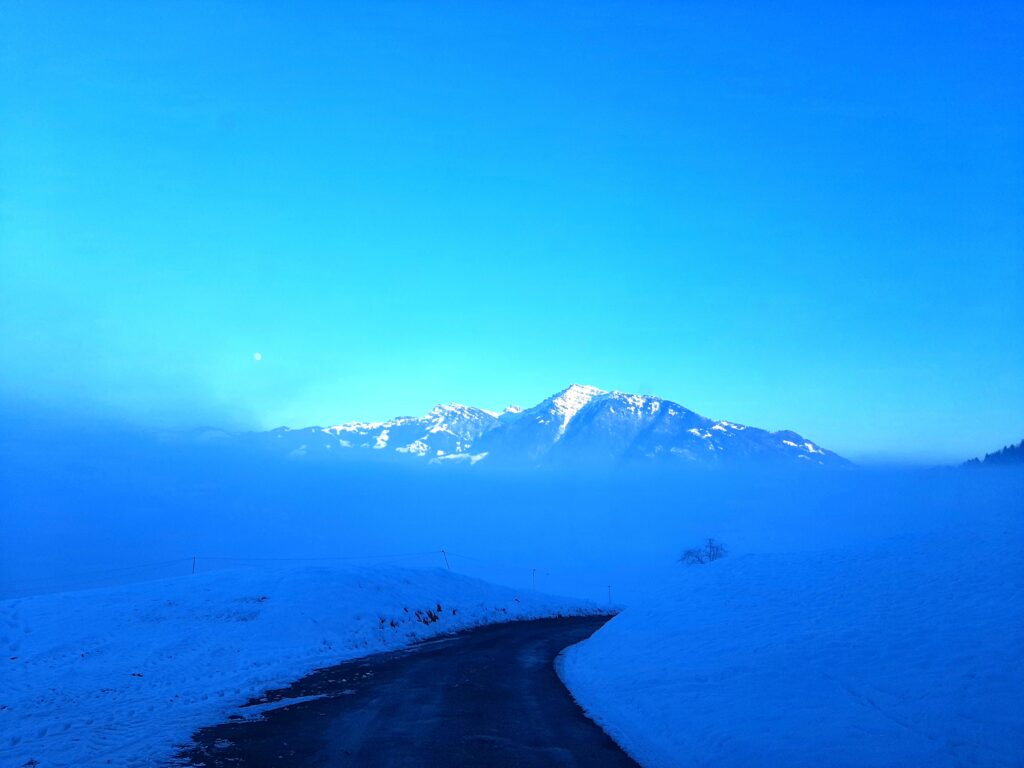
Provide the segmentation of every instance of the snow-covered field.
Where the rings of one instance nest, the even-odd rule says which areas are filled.
[[[569,650],[559,668],[563,678],[588,713],[646,768],[663,766],[914,767],[1024,765],[1024,532],[1021,509],[988,509],[980,504],[971,517],[947,528],[843,549],[787,554],[739,554],[705,565],[673,567],[642,602],[633,604],[585,642]]]
[[[0,766],[145,766],[165,763],[199,726],[216,723],[268,688],[279,687],[316,668],[378,651],[397,648],[427,637],[491,622],[595,612],[592,603],[512,590],[435,569],[382,568],[307,568],[273,571],[226,571],[119,587],[0,601]]]

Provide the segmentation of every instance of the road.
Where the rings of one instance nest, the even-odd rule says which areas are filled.
[[[195,744],[182,755],[195,766],[309,766],[343,766],[440,768],[450,766],[499,767],[568,766],[637,767],[577,706],[554,671],[554,660],[561,650],[592,635],[609,617],[574,617],[492,625],[420,644],[408,650],[372,656],[317,671],[285,689],[270,692],[263,698],[272,702],[259,719],[236,720],[201,730],[194,736]],[[289,704],[285,699],[319,697]]]

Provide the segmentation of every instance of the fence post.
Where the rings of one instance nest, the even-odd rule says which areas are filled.
[[[442,548],[441,552],[444,558],[445,563],[446,567],[449,571],[451,570],[447,555],[445,550],[443,549]]]
[[[193,556],[192,561],[192,575],[196,574],[195,573],[196,567],[196,556]]]

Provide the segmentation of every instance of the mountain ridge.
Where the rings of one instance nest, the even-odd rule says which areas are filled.
[[[325,427],[315,426],[298,429],[283,427],[264,433],[248,433],[295,457],[370,454],[416,457],[434,464],[459,463],[530,467],[555,466],[600,466],[629,463],[652,463],[705,466],[727,466],[759,463],[846,466],[851,462],[790,430],[770,431],[725,420],[712,420],[663,397],[604,390],[585,384],[573,384],[527,409],[512,405],[500,412],[457,403],[438,404],[422,417],[404,416],[377,422],[352,421]]]

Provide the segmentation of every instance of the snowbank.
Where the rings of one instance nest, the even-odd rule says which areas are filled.
[[[219,722],[250,698],[269,688],[279,687],[312,670],[358,656],[403,646],[420,639],[486,623],[597,611],[590,603],[512,590],[435,569],[361,569],[307,568],[275,571],[228,571],[120,587],[0,601],[0,766],[139,766],[165,763],[198,726]]]
[[[707,565],[674,567],[641,605],[633,605],[563,657],[560,673],[586,711],[644,766],[858,766],[1020,766],[1024,750],[1024,534],[1020,510],[994,512],[979,508],[971,521],[938,533],[895,539],[843,551],[781,555],[734,555]]]

